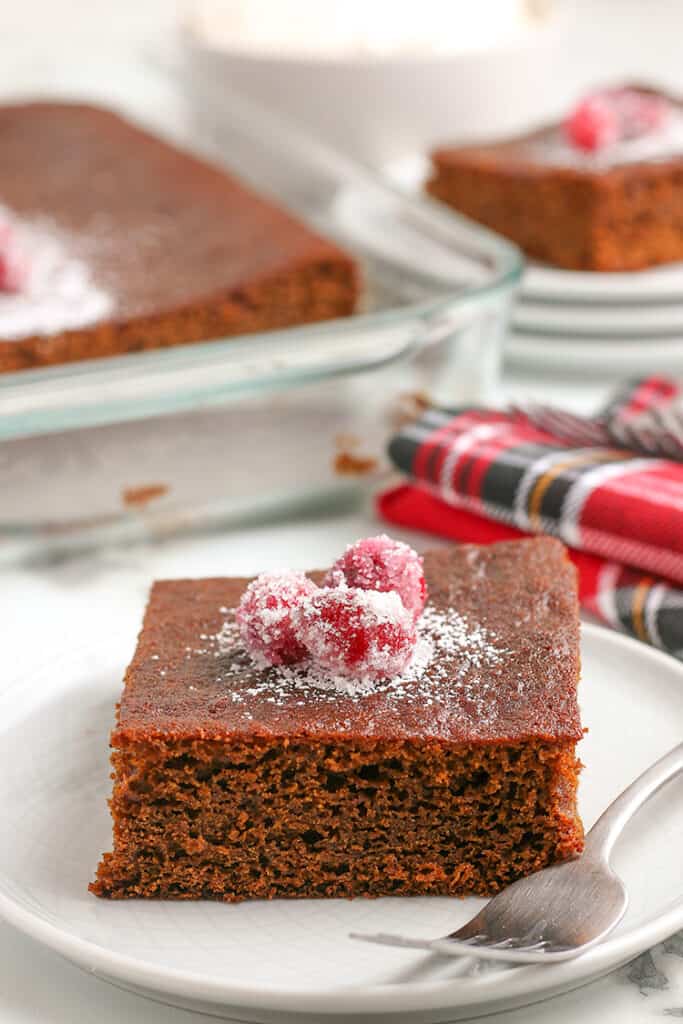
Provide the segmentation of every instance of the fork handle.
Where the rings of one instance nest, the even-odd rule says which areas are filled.
[[[608,861],[614,843],[627,823],[640,807],[652,797],[665,784],[683,771],[683,743],[681,743],[654,764],[624,790],[604,812],[586,835],[585,855],[595,856]]]

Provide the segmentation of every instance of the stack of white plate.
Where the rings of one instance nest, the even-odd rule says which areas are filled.
[[[506,357],[509,365],[553,371],[623,375],[683,370],[683,262],[638,272],[618,273],[578,272],[531,264],[525,272],[520,295],[513,312],[512,327],[506,346]]]
[[[505,358],[508,368],[586,377],[624,377],[649,373],[683,372],[683,262],[641,271],[614,273],[568,271],[546,265],[530,263],[525,272],[505,346]],[[429,169],[428,159],[423,154],[404,157],[383,167],[384,175],[396,186],[409,192],[422,191]]]

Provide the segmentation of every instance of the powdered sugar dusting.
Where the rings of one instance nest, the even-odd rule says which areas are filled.
[[[284,706],[297,694],[305,704],[307,696],[334,702],[342,695],[357,700],[379,692],[391,701],[412,700],[431,706],[435,695],[435,685],[448,684],[476,705],[477,713],[486,718],[489,688],[495,686],[495,681],[487,679],[487,674],[502,664],[507,651],[498,644],[496,636],[484,627],[472,622],[452,608],[444,611],[428,604],[417,626],[417,640],[409,663],[400,675],[379,680],[361,676],[356,678],[328,672],[309,662],[293,666],[280,666],[262,670],[243,645],[233,611],[227,615],[220,631],[210,639],[214,655],[222,661],[222,679],[228,684],[258,670],[260,677],[245,689],[227,689],[226,696],[232,703],[241,703],[246,698],[260,697],[267,702]]]
[[[78,329],[106,318],[112,311],[114,304],[111,296],[94,283],[89,266],[75,255],[76,242],[46,219],[21,220],[0,206],[0,223],[9,224],[16,239],[15,243],[27,268],[26,279],[21,291],[0,294],[0,337],[4,340],[17,340],[35,335],[52,335],[68,329]]]
[[[608,170],[616,166],[646,161],[653,162],[665,160],[683,154],[683,112],[672,109],[661,129],[631,138],[624,138],[593,152],[582,151],[568,141],[561,129],[549,131],[528,142],[525,146],[532,160],[550,165],[572,167],[596,172]]]

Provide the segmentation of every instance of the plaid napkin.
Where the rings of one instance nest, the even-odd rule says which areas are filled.
[[[646,379],[627,383],[616,395],[605,409],[595,417],[590,418],[578,416],[549,406],[528,404],[512,408],[521,419],[530,422],[568,444],[575,445],[617,445],[645,455],[656,455],[683,461],[683,405],[680,386],[670,379],[654,376]]]
[[[683,461],[640,455],[644,451],[672,449],[676,434],[671,421],[679,397],[677,385],[657,377],[629,384],[593,422],[538,405],[505,411],[429,409],[421,419],[404,427],[392,440],[389,451],[395,465],[413,478],[413,486],[402,486],[378,497],[379,514],[390,522],[434,532],[456,540],[486,542],[527,533],[550,533],[568,543],[580,574],[580,594],[583,606],[604,621],[683,659],[683,585],[683,543]],[[627,428],[637,433],[637,451],[605,443]],[[595,426],[601,433],[589,442],[586,432]]]

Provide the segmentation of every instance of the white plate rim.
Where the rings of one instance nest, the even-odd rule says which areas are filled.
[[[503,342],[503,357],[510,367],[544,372],[559,371],[567,372],[574,376],[593,371],[611,379],[634,374],[650,374],[657,366],[677,373],[683,366],[683,337],[616,338],[581,335],[530,333],[517,328],[508,330]]]
[[[648,338],[667,339],[675,338],[679,340],[683,334],[683,304],[661,307],[644,306],[630,307],[623,305],[602,306],[592,305],[574,305],[567,303],[539,303],[522,296],[514,303],[511,320],[514,328],[529,333],[545,333],[577,337],[579,341],[584,336],[588,336],[627,341],[646,334]]]
[[[523,297],[547,300],[558,299],[578,303],[583,301],[635,305],[641,302],[653,305],[680,302],[683,279],[683,262],[667,263],[638,270],[614,272],[569,270],[531,261],[526,266],[521,287]]]
[[[24,934],[46,946],[84,970],[121,986],[227,1007],[240,1007],[256,1010],[329,1014],[332,1003],[335,1013],[378,1013],[471,1008],[475,1012],[478,1005],[491,1006],[495,1003],[525,1005],[584,984],[617,967],[683,927],[683,895],[652,916],[625,932],[598,945],[579,958],[542,968],[525,967],[501,976],[507,984],[482,985],[479,1000],[474,985],[464,1000],[457,1000],[458,987],[453,980],[365,986],[360,989],[341,987],[322,991],[294,991],[290,988],[270,988],[264,992],[202,976],[196,972],[160,966],[109,950],[99,944],[72,934],[41,918],[14,900],[5,890],[0,875],[0,916]],[[683,667],[668,655],[631,638],[593,623],[582,623],[582,634],[589,642],[625,649],[635,658],[641,658],[654,669],[661,667],[680,674],[683,686]]]
[[[606,306],[621,305],[633,309],[643,305],[652,306],[680,304],[683,293],[683,261],[662,264],[631,271],[591,271],[571,270],[527,259],[520,287],[520,298],[551,303],[555,301],[579,305],[585,302]],[[383,164],[380,171],[383,177],[396,187],[413,195],[422,191],[424,183],[430,171],[430,162],[426,153],[412,152]]]

